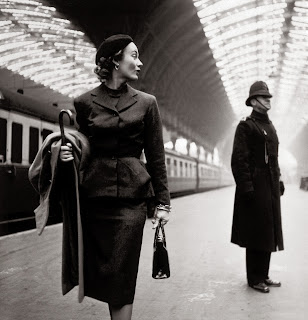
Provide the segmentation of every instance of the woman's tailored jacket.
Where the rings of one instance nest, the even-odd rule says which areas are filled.
[[[150,198],[155,196],[155,202],[165,204],[170,204],[170,195],[168,189],[161,121],[155,96],[137,90],[127,85],[127,89],[118,99],[114,99],[108,95],[105,85],[103,84],[77,98],[74,103],[77,114],[76,119],[79,125],[79,130],[89,138],[91,149],[91,156],[89,166],[84,176],[83,187],[88,197]],[[143,148],[147,162],[147,169],[140,159]]]
[[[281,219],[280,198],[280,171],[278,161],[278,147],[279,143],[275,128],[266,115],[261,114],[254,111],[251,116],[241,121],[237,127],[235,135],[231,162],[232,170],[236,184],[233,220],[231,242],[250,249],[272,252],[277,250],[283,250],[283,240]]]

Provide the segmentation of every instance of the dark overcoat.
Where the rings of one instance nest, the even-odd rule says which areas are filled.
[[[119,101],[110,97],[106,91],[106,86],[103,84],[77,98],[74,103],[77,114],[76,120],[80,126],[79,130],[89,138],[91,149],[91,155],[88,168],[84,175],[83,186],[88,197],[138,198],[142,199],[155,198],[155,203],[170,204],[170,196],[168,188],[165,161],[165,156],[162,132],[162,125],[156,99],[154,96],[135,89],[128,85],[125,92],[121,95]],[[143,148],[147,162],[147,168],[140,158]]]
[[[279,143],[275,128],[269,119],[267,114],[263,114],[253,111],[250,117],[245,118],[238,124],[235,135],[231,163],[232,170],[236,185],[231,241],[239,246],[262,251],[272,252],[277,250],[283,250],[283,241],[281,219],[280,196],[280,171],[278,161],[278,147]],[[247,197],[248,192],[251,192],[252,197]]]
[[[62,141],[60,132],[56,132],[47,136],[29,169],[28,176],[33,187],[40,196],[40,204],[35,210],[35,215],[36,227],[39,235],[41,235],[47,223],[49,215],[58,216],[63,215],[62,262],[62,288],[63,296],[77,285],[79,285],[79,303],[83,300],[84,296],[83,265],[83,232],[81,226],[81,219],[79,201],[79,191],[78,184],[83,178],[84,169],[87,167],[87,162],[90,152],[90,147],[87,138],[79,132],[75,131],[71,131],[64,134],[67,142],[71,143],[74,157],[73,165],[69,164],[63,164],[58,161]],[[70,175],[63,174],[69,169]]]

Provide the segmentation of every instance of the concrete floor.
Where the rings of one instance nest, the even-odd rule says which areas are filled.
[[[272,254],[271,269],[271,277],[282,281],[282,288],[272,288],[270,294],[262,294],[247,287],[245,277],[245,250],[230,243],[234,191],[234,187],[231,187],[172,200],[173,209],[171,222],[165,228],[171,268],[171,278],[163,280],[155,280],[151,278],[152,251],[153,232],[150,220],[146,222],[133,314],[133,320],[264,320],[302,320],[308,318],[308,248],[308,192],[299,190],[298,186],[287,186],[285,194],[282,198],[282,212],[285,243],[285,250]],[[77,287],[64,297],[61,293],[61,255],[62,225],[47,227],[42,236],[38,236],[34,230],[0,238],[0,320],[70,320],[81,320],[109,319],[108,305],[86,297],[82,304],[77,303]]]

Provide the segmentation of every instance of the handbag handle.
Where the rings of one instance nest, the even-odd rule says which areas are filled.
[[[159,233],[160,229],[162,232],[162,239],[161,243],[162,241],[165,248],[166,246],[166,239],[164,230],[164,226],[160,223],[162,222],[160,220],[159,223],[156,229],[155,234],[154,240],[154,244],[153,245],[155,249],[158,241]]]

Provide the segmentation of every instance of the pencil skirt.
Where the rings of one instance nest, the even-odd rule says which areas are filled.
[[[84,238],[84,271],[85,295],[92,298],[109,303],[114,306],[120,306],[133,303],[135,292],[143,232],[147,211],[147,202],[143,199],[100,198],[96,198],[88,199],[83,218]]]

